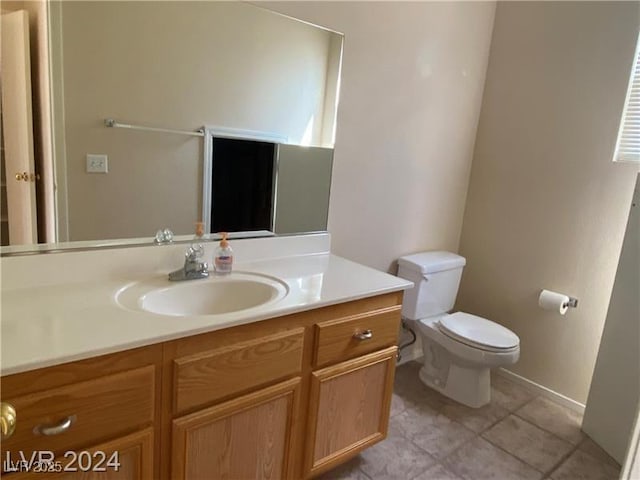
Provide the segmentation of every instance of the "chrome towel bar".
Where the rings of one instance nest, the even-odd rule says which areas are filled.
[[[104,123],[106,127],[115,128],[122,128],[146,131],[158,132],[194,136],[205,137],[204,128],[201,128],[195,131],[191,131],[161,128],[138,125],[129,124],[121,123],[111,118],[104,119]]]

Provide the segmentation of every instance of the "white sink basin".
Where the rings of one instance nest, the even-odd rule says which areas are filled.
[[[235,272],[226,276],[216,276],[212,274],[209,278],[176,282],[169,282],[165,276],[129,284],[116,294],[116,302],[124,308],[171,316],[191,316],[218,315],[247,310],[267,305],[282,299],[289,292],[286,284],[274,278],[261,275]]]

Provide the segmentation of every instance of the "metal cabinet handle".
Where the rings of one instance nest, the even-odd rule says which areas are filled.
[[[368,329],[361,332],[358,332],[353,335],[353,338],[360,341],[368,340],[372,338],[373,334],[371,330],[369,329]]]
[[[57,424],[49,426],[39,425],[34,428],[34,434],[38,435],[49,436],[53,436],[58,435],[65,432],[70,429],[70,428],[77,419],[76,415],[72,415],[67,417]]]
[[[13,434],[16,427],[17,419],[16,410],[10,403],[0,402],[0,439],[3,440],[8,439]]]

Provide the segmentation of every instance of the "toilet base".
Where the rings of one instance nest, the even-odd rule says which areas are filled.
[[[466,368],[450,363],[446,379],[441,379],[436,376],[429,374],[429,370],[426,365],[422,366],[419,372],[419,378],[425,385],[460,403],[473,408],[478,408],[490,403],[491,394],[490,373],[490,368]]]
[[[447,336],[440,332],[438,317],[421,320],[418,325],[422,340],[423,364],[419,376],[421,381],[427,386],[460,403],[473,408],[479,408],[489,403],[491,398],[490,369],[512,364],[519,359],[519,346],[503,352],[488,351],[464,344]]]

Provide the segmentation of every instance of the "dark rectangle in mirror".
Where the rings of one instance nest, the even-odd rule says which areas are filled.
[[[235,232],[240,231],[273,230],[272,220],[273,216],[275,143],[229,138],[213,138],[212,170],[212,193],[211,232]]]

